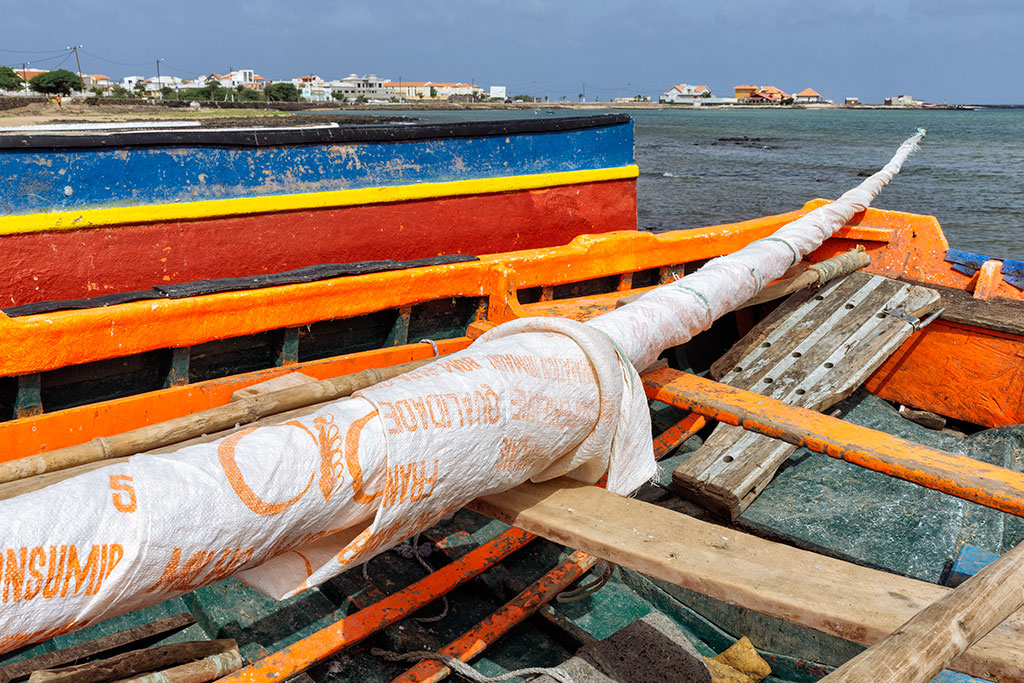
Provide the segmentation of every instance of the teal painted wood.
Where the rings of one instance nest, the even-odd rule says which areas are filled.
[[[225,144],[101,146],[81,148],[0,148],[0,215],[125,206],[304,193],[622,167],[633,163],[633,126],[621,116],[608,116],[605,125],[594,125],[599,116],[582,119],[586,127],[538,132],[502,133],[502,125],[512,130],[523,127],[504,122],[461,129],[451,125],[449,135],[438,134],[428,139],[413,139],[416,125],[389,128],[398,141],[329,140],[308,144],[246,146]],[[146,133],[135,133],[136,137],[145,140]]]
[[[182,348],[175,348],[171,350],[171,361],[168,373],[164,384],[164,388],[176,387],[188,384],[191,350],[190,346]]]
[[[41,393],[41,378],[39,372],[34,374],[18,376],[14,411],[16,419],[36,415],[43,412]]]
[[[296,364],[298,362],[299,340],[300,337],[298,328],[286,328],[281,331],[282,337],[275,364],[281,366]]]
[[[383,346],[389,347],[403,345],[408,342],[412,306],[406,306],[400,308],[392,328]]]

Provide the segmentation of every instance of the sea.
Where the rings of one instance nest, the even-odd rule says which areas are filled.
[[[813,198],[836,198],[885,164],[902,142],[920,127],[928,131],[919,149],[871,206],[936,216],[952,247],[993,257],[1024,260],[1024,108],[981,108],[966,110],[826,109],[747,109],[707,108],[628,110],[635,123],[635,158],[641,172],[638,181],[638,217],[640,228],[657,232],[727,223],[794,210]],[[592,114],[594,110],[521,110],[434,111],[380,110],[365,113],[408,116],[427,122],[529,118]]]

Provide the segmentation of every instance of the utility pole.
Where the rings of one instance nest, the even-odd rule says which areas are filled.
[[[29,85],[27,77],[27,65],[31,62],[23,62],[22,78],[25,83],[25,88],[26,94],[29,90]]]
[[[73,50],[75,54],[78,73],[80,80],[80,87],[82,92],[84,92],[84,80],[82,74],[78,52],[78,49],[82,48],[82,45],[75,46],[69,46],[65,49]]]
[[[536,89],[536,80],[534,80],[533,83],[533,102],[535,103],[537,102]]]
[[[585,82],[583,82],[582,85],[582,102],[586,102],[585,86]]]
[[[160,62],[163,61],[163,58],[156,59],[157,83],[158,91],[160,96],[160,100],[163,100],[162,85],[160,73]]]

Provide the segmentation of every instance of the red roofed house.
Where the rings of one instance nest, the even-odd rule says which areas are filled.
[[[797,103],[820,103],[822,100],[822,95],[811,88],[808,88],[794,95],[794,101]]]
[[[682,84],[674,86],[664,93],[659,98],[659,102],[666,103],[684,103],[691,104],[700,99],[709,98],[713,96],[708,86],[704,85],[692,85]]]
[[[762,86],[755,91],[744,98],[740,98],[739,93],[741,88],[737,88],[737,99],[743,103],[752,104],[780,104],[791,95],[773,86]]]

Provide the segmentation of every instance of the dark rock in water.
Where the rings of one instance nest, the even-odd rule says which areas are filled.
[[[857,173],[858,178],[859,177],[869,177],[874,174],[875,171],[871,170],[865,170]]]

